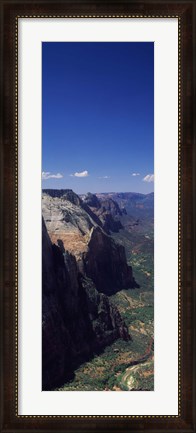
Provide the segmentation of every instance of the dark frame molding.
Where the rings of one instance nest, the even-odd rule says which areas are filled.
[[[195,284],[196,278],[195,255],[196,165],[195,118],[195,106],[196,52],[195,48],[196,38],[196,5],[194,0],[166,1],[115,0],[106,2],[97,0],[56,0],[38,0],[34,2],[30,0],[0,0],[1,12],[1,97],[0,113],[1,125],[1,144],[0,191],[1,275],[1,357],[1,432],[9,433],[22,431],[57,432],[63,431],[74,432],[82,431],[87,432],[115,432],[161,431],[196,432],[195,412],[195,354],[196,350],[195,337]],[[25,15],[29,16],[72,15],[111,15],[118,16],[131,15],[163,17],[176,16],[180,19],[181,39],[180,53],[179,96],[179,144],[180,148],[179,189],[179,260],[180,267],[179,276],[180,291],[179,302],[179,315],[181,321],[179,345],[180,349],[180,416],[164,416],[100,417],[22,416],[16,416],[17,384],[16,370],[17,352],[17,225],[16,217],[17,213],[17,110],[16,51],[15,39],[16,17]]]

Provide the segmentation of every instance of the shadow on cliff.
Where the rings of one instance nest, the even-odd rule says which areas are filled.
[[[130,340],[130,336],[127,328],[118,310],[110,301],[107,295],[98,291],[92,279],[79,273],[75,257],[63,249],[63,245],[52,245],[46,229],[45,223],[43,221],[42,244],[42,390],[52,390],[73,379],[74,377],[74,370],[97,354],[101,353],[106,347],[119,338],[126,340]]]

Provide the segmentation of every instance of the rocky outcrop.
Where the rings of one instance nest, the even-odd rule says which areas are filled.
[[[109,235],[112,231],[114,233],[118,233],[120,229],[124,228],[123,227],[122,222],[117,219],[116,221],[114,218],[109,212],[104,212],[98,217],[101,219],[104,231],[105,230]]]
[[[124,193],[111,193],[97,194],[97,197],[100,201],[108,199],[112,199],[117,202],[122,212],[124,213],[124,211],[129,215],[130,215],[134,218],[148,218],[154,219],[154,193],[145,194],[129,192]]]
[[[87,204],[90,207],[98,209],[101,207],[101,203],[99,199],[98,199],[96,195],[89,192],[89,193],[86,194],[86,196],[84,196],[83,202]]]
[[[98,227],[96,228],[92,228],[90,238],[88,245],[88,251],[83,255],[84,263],[84,273],[93,280],[98,291],[102,292],[108,295],[112,295],[118,291],[124,289],[138,287],[133,277],[131,266],[127,266],[125,251],[124,247],[116,243],[111,237],[106,234]]]
[[[94,194],[89,193],[83,198],[83,202],[88,205],[93,212],[98,217],[102,224],[102,228],[109,234],[111,233],[109,232],[119,232],[119,230],[123,228],[120,218],[126,212],[121,210],[116,202],[110,198],[99,200],[98,197]]]
[[[58,246],[64,248],[76,257],[78,266],[82,275],[89,277],[93,280],[98,291],[110,295],[115,294],[118,290],[138,287],[133,277],[131,266],[127,266],[126,256],[124,247],[116,243],[103,228],[103,223],[97,224],[95,217],[91,216],[89,212],[89,206],[81,201],[75,193],[68,191],[69,199],[71,196],[71,202],[67,197],[67,190],[62,190],[60,197],[57,197],[59,190],[54,190],[58,193],[52,192],[53,196],[47,194],[43,194],[42,201],[42,209],[48,232],[52,242]],[[111,200],[110,204],[107,204],[108,207],[100,207],[99,210],[106,209],[109,215],[113,218],[108,209],[113,209],[113,214],[117,214],[121,211],[116,204]],[[91,194],[91,199],[94,199]]]
[[[70,189],[43,189],[43,193],[46,194],[51,197],[56,198],[63,198],[66,200],[68,200],[72,203],[76,205],[80,205],[82,202],[82,201],[79,196]]]
[[[82,200],[79,196],[70,189],[63,189],[59,190],[55,189],[44,189],[43,192],[44,196],[49,196],[57,199],[61,199],[61,202],[68,201],[74,205],[78,206],[86,212],[96,225],[98,225],[102,227],[102,223],[100,219],[97,216],[91,209],[86,202]]]
[[[49,390],[64,383],[73,376],[75,368],[83,362],[102,350],[106,345],[111,344],[116,338],[130,339],[127,328],[115,306],[113,306],[106,295],[97,291],[93,282],[90,278],[79,273],[75,257],[65,250],[65,246],[60,239],[58,245],[52,244],[43,221],[42,240],[42,326],[43,330],[42,339],[42,390]]]
[[[82,253],[87,250],[87,246],[89,233],[92,227],[97,226],[97,224],[87,211],[81,206],[80,198],[76,194],[74,195],[69,194],[69,201],[67,196],[68,195],[62,194],[59,198],[57,195],[59,190],[53,190],[58,192],[54,196],[44,193],[42,196],[42,211],[44,219],[46,223],[47,229],[52,242],[53,243],[58,245],[59,240],[66,245],[66,249],[77,257],[77,260],[80,259]],[[77,203],[77,196],[79,201]],[[70,201],[71,197],[73,201]]]
[[[108,199],[102,200],[101,203],[102,212],[110,212],[110,214],[114,217],[118,217],[122,216],[123,213],[120,208],[118,204],[113,199],[109,198]]]

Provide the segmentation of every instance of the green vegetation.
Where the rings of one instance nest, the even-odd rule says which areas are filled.
[[[143,234],[142,231],[138,232],[139,228],[136,228],[135,231],[133,229],[130,233],[128,230],[120,230],[120,232],[113,235],[114,239],[119,243],[125,247],[127,258],[127,262],[132,266],[135,279],[140,286],[144,291],[148,290],[153,292],[154,278],[154,238],[152,234],[145,231]]]
[[[110,297],[111,301],[117,306],[128,327],[132,340],[127,342],[120,339],[115,342],[106,348],[103,353],[97,355],[91,360],[80,366],[75,372],[74,380],[64,385],[60,390],[84,390],[88,391],[113,390],[144,390],[149,391],[154,389],[153,337],[154,335],[154,264],[153,257],[154,253],[153,224],[142,225],[130,230],[120,230],[120,232],[113,235],[115,241],[125,246],[128,263],[132,266],[134,275],[136,282],[140,285],[140,289],[131,289],[121,291]]]
[[[122,317],[124,318],[127,325],[128,326],[136,321],[138,318],[139,317],[140,322],[142,322],[146,324],[152,323],[154,315],[153,308],[153,306],[151,305],[149,306],[140,307],[133,309],[135,310],[131,311],[128,310],[122,313]]]
[[[60,390],[84,390],[88,391],[97,390],[122,390],[126,388],[125,383],[121,380],[127,368],[134,365],[139,361],[141,366],[143,361],[145,361],[144,356],[152,360],[152,377],[145,377],[140,373],[144,370],[139,370],[136,376],[138,386],[142,389],[149,390],[153,389],[153,346],[148,354],[149,347],[152,342],[153,334],[153,305],[146,305],[137,307],[140,297],[138,292],[136,296],[136,291],[131,290],[119,292],[112,297],[112,301],[118,305],[130,331],[133,340],[128,342],[119,339],[111,345],[105,348],[104,352],[96,356],[90,361],[85,363],[76,370],[74,380],[64,385]],[[130,309],[128,306],[130,299],[135,308]],[[120,299],[124,298],[126,296],[127,302],[121,302]],[[131,294],[134,292],[135,295],[132,299]],[[141,375],[141,380],[138,379],[138,374]]]
[[[150,391],[154,390],[154,365],[153,361],[147,361],[146,363],[131,367],[126,369],[126,371],[120,375],[119,375],[118,379],[118,383],[121,389],[126,390],[137,391],[141,390]]]

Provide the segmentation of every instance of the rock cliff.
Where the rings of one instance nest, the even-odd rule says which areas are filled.
[[[52,190],[52,194],[48,191],[43,193],[42,202],[42,211],[52,243],[63,247],[76,257],[77,263],[81,273],[84,276],[90,277],[93,281],[98,291],[110,295],[115,294],[118,290],[138,287],[133,277],[131,266],[127,266],[125,251],[124,247],[116,243],[103,228],[103,224],[97,215],[96,218],[92,210],[89,212],[90,207],[79,198],[76,194],[69,190],[61,190],[60,194],[58,190]],[[110,202],[107,209],[112,209],[115,214],[120,212],[118,205]],[[99,209],[103,209],[101,204]]]
[[[122,224],[120,220],[120,219],[125,211],[121,210],[118,205],[113,199],[109,198],[99,200],[97,196],[94,194],[89,193],[83,198],[83,202],[88,205],[93,212],[100,220],[102,224],[103,229],[109,234],[111,232],[119,232],[119,230],[123,228]]]
[[[127,328],[115,306],[113,306],[106,295],[98,292],[91,278],[83,275],[79,272],[76,260],[74,256],[65,250],[65,246],[62,241],[57,245],[52,243],[48,235],[44,221],[43,220],[42,239],[42,325],[43,329],[42,340],[42,390],[49,390],[61,385],[73,376],[75,368],[83,362],[92,357],[95,353],[99,353],[106,346],[119,337],[129,341],[130,337]]]
[[[122,289],[137,287],[137,285],[133,277],[131,266],[128,266],[126,260],[125,250],[123,246],[115,243],[115,241],[98,227],[92,228],[88,245],[88,249],[86,253],[84,253],[84,273],[91,278],[95,284],[98,291],[102,292],[108,295],[111,295]]]

